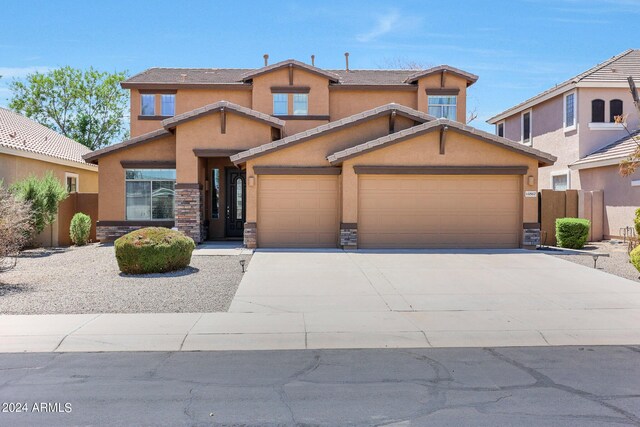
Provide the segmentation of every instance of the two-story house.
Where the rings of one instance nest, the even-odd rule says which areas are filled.
[[[198,241],[243,238],[247,247],[514,247],[525,245],[523,229],[537,227],[537,189],[538,167],[552,165],[555,158],[545,152],[466,126],[466,91],[478,78],[473,74],[445,65],[423,70],[349,70],[348,63],[344,70],[327,70],[291,59],[256,69],[191,69],[151,68],[121,83],[131,94],[131,139],[85,156],[88,162],[99,163],[100,179],[98,236],[105,242],[136,228],[153,225],[178,228]]]
[[[633,224],[634,211],[640,206],[640,173],[624,178],[619,174],[619,162],[631,155],[637,146],[628,133],[634,133],[639,128],[639,120],[627,79],[630,76],[640,83],[640,51],[630,49],[533,97],[490,118],[487,122],[495,125],[496,135],[551,153],[558,158],[554,165],[541,168],[539,172],[539,189],[563,190],[567,189],[588,190],[602,190],[604,201],[604,238],[619,237],[622,229]],[[616,116],[626,116],[626,128],[615,121]]]

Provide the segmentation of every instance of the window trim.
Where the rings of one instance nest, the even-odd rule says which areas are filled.
[[[76,179],[76,189],[75,193],[79,193],[80,183],[80,179],[79,174],[70,172],[65,172],[65,189],[67,189],[67,178],[71,177]],[[68,189],[67,192],[69,193]]]
[[[577,116],[578,110],[577,112],[578,104],[577,99],[578,95],[576,90],[574,90],[564,94],[563,99],[563,123],[564,131],[567,132],[573,131],[577,129]],[[573,123],[568,125],[567,121],[567,98],[573,94]]]
[[[521,137],[520,142],[525,145],[532,146],[533,144],[533,119],[532,108],[530,108],[521,112],[520,119],[520,123]],[[524,116],[528,113],[529,115],[529,139],[527,140],[524,139]]]
[[[500,136],[499,133],[499,126],[502,126],[503,133],[502,137],[505,138],[505,120],[500,120],[502,121],[496,122],[495,127],[495,132],[496,136]]]
[[[554,190],[553,185],[553,178],[557,176],[566,176],[567,178],[567,190],[571,190],[571,174],[569,169],[563,169],[565,170],[552,171],[550,174],[551,179],[550,182],[550,188],[555,191],[564,191],[562,190]]]
[[[123,168],[124,178],[124,217],[126,222],[137,221],[163,222],[170,221],[175,221],[176,209],[175,184],[177,186],[177,169],[173,168]],[[165,179],[127,179],[126,175],[128,170],[172,170],[176,172],[176,179],[174,179],[174,183],[173,218],[169,218],[153,219],[153,201],[152,192],[150,195],[150,213],[151,218],[145,219],[129,219],[127,213],[127,182],[150,182],[150,188],[153,193],[153,181],[172,181]]]
[[[140,116],[143,117],[155,117],[156,115],[156,94],[140,94]],[[144,114],[143,111],[143,101],[144,97],[152,97],[153,99],[153,110],[152,114]]]

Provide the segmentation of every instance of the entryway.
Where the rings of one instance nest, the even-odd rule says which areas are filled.
[[[214,157],[206,159],[205,198],[205,216],[203,220],[206,230],[205,234],[208,241],[236,240],[242,242],[244,226],[246,219],[246,172],[232,165],[228,158]]]

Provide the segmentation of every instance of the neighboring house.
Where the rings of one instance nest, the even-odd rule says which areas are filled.
[[[477,76],[446,65],[418,71],[386,70],[324,70],[293,59],[256,69],[148,69],[121,84],[131,91],[131,134],[133,138],[84,156],[87,161],[100,164],[99,239],[108,241],[139,227],[153,225],[179,228],[197,241],[243,237],[247,247],[522,247],[524,229],[537,228],[537,167],[554,164],[553,156],[465,125],[467,88],[477,80]]]
[[[7,109],[0,108],[0,179],[6,187],[31,175],[42,177],[46,172],[51,171],[67,189],[68,193],[98,193],[98,168],[93,164],[87,163],[81,156],[91,153],[90,149],[81,144],[62,135],[28,118]],[[48,246],[55,246],[59,244],[68,244],[68,221],[57,221],[37,237],[37,243]],[[73,209],[72,204],[66,203],[65,210]],[[95,206],[86,208],[90,211],[97,210]]]
[[[635,147],[623,125],[615,123],[614,116],[627,115],[627,128],[633,132],[638,129],[639,120],[629,88],[627,77],[631,76],[640,83],[640,50],[628,50],[489,119],[488,123],[496,125],[496,134],[557,156],[557,162],[552,166],[541,168],[539,172],[539,189],[553,189],[602,190],[604,198],[604,238],[620,237],[623,228],[633,225],[634,210],[640,206],[640,173],[624,179],[618,172],[618,163],[632,153]]]

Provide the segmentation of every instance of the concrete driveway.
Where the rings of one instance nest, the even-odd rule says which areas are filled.
[[[640,344],[640,284],[540,253],[521,250],[413,251],[368,251],[346,252],[337,250],[281,251],[260,250],[255,253],[230,307],[230,312],[277,313],[302,313],[308,347],[349,347],[388,346],[399,347],[426,346],[461,346]]]

